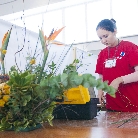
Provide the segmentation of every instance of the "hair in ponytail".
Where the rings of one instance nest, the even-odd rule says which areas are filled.
[[[108,20],[110,19],[105,19],[100,21],[97,26],[96,29],[97,31],[99,28],[109,31],[114,32],[115,30],[116,29],[117,29],[116,25],[116,21],[112,18],[113,19]]]

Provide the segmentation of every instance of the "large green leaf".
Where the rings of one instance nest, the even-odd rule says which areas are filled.
[[[92,78],[92,75],[87,73],[88,74],[83,74],[82,76],[84,81],[88,81],[91,76]]]
[[[94,78],[93,77],[89,77],[89,80],[88,80],[91,86],[92,87],[96,87],[97,85],[97,80]]]
[[[102,82],[100,78],[99,80],[98,78],[96,87],[99,91],[99,89],[103,89],[105,87],[103,82]]]
[[[49,80],[47,79],[43,80],[42,80],[39,85],[39,86],[44,87],[50,86],[49,85]]]
[[[66,73],[62,73],[64,74],[61,74],[61,84],[65,87],[67,87],[68,83],[68,75]]]
[[[91,86],[89,82],[85,81],[83,81],[82,85],[87,88],[90,88]]]
[[[23,98],[28,101],[26,102],[29,102],[31,99],[31,95],[26,95],[21,98]]]
[[[75,75],[74,78],[74,82],[76,85],[80,85],[82,83],[83,79],[83,77],[81,76]]]
[[[107,82],[103,82],[104,84],[104,88],[102,90],[106,92],[109,92],[110,90],[110,88]]]
[[[116,91],[113,87],[109,86],[110,90],[109,92],[108,90],[108,94],[113,97],[115,97],[115,93]]]

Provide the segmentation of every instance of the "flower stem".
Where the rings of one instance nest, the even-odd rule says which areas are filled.
[[[38,78],[38,82],[37,83],[39,84],[41,80],[44,69],[48,56],[49,51],[47,49],[44,54],[44,57],[41,70],[40,69],[40,74]]]
[[[2,63],[2,74],[5,75],[5,72],[4,61]]]

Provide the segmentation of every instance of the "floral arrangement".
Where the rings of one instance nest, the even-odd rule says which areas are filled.
[[[110,95],[115,96],[115,90],[105,82],[102,82],[99,78],[98,80],[91,74],[85,74],[79,75],[76,69],[76,64],[80,63],[76,58],[72,64],[66,66],[62,73],[57,75],[54,74],[55,66],[56,64],[52,62],[52,64],[48,66],[51,72],[47,73],[45,69],[46,62],[49,54],[48,45],[52,43],[59,45],[62,45],[59,43],[55,43],[54,41],[57,36],[64,28],[64,27],[58,30],[53,30],[48,37],[45,36],[42,30],[39,30],[39,36],[42,47],[43,55],[42,64],[36,65],[36,59],[35,54],[31,57],[32,56],[26,57],[28,61],[24,71],[21,71],[17,64],[13,65],[10,70],[6,75],[5,71],[5,67],[4,62],[7,50],[9,39],[10,41],[10,36],[12,29],[5,34],[3,40],[2,39],[1,56],[2,73],[1,75],[2,77],[0,87],[0,131],[9,130],[19,131],[23,131],[27,128],[35,127],[38,125],[43,125],[43,123],[47,122],[52,126],[53,111],[56,106],[56,99],[60,97],[64,97],[64,92],[71,88],[81,85],[88,88],[91,87],[95,87],[98,89],[102,89],[110,94]]]

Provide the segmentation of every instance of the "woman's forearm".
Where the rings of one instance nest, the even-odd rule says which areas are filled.
[[[133,82],[137,82],[138,80],[138,71],[134,71],[136,72],[123,76],[121,76],[123,80],[123,84],[132,83]]]

